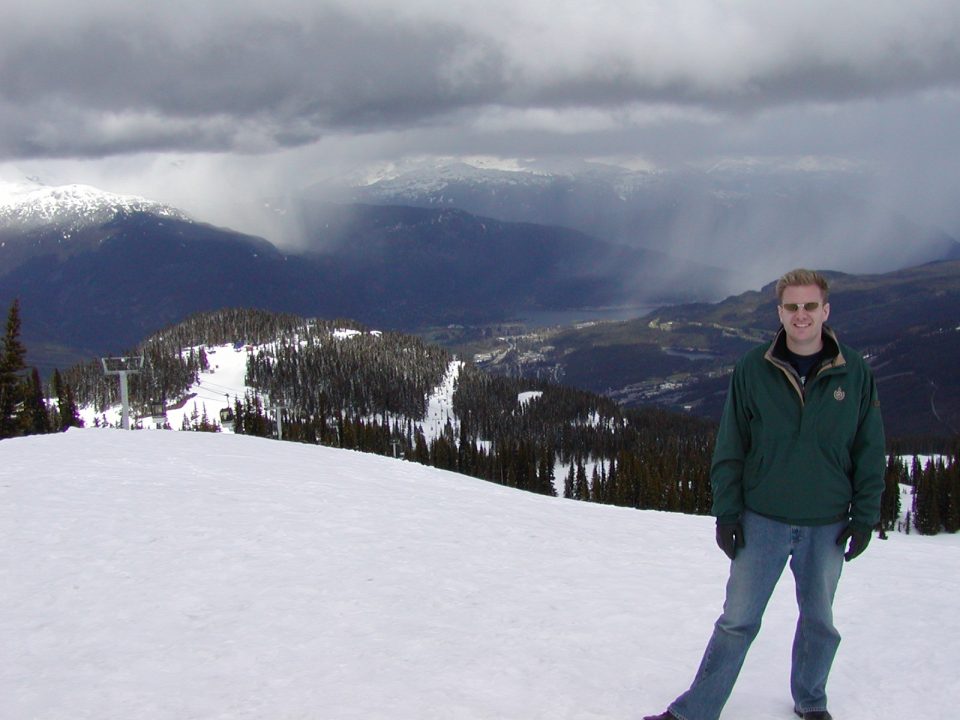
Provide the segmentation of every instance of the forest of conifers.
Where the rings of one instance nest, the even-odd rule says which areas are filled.
[[[261,348],[248,356],[246,382],[254,391],[233,399],[233,432],[270,437],[276,434],[275,414],[264,407],[263,397],[283,409],[283,438],[391,455],[534,492],[563,495],[574,499],[639,508],[706,514],[710,508],[709,469],[716,427],[706,420],[652,408],[626,410],[607,398],[543,381],[490,376],[466,362],[461,365],[448,423],[428,439],[420,427],[431,391],[441,383],[455,358],[442,348],[426,344],[414,336],[395,333],[372,333],[351,320],[324,321],[252,310],[225,310],[198,315],[152,336],[132,352],[145,357],[141,371],[130,377],[130,399],[136,414],[151,414],[151,407],[167,407],[179,401],[209,363],[204,348],[237,343]],[[888,469],[882,525],[885,530],[914,530],[929,534],[960,529],[960,451],[956,443],[943,461],[909,468],[892,456]],[[116,380],[105,376],[99,362],[66,371],[61,382],[78,405],[93,405],[98,412],[119,402]],[[901,513],[898,483],[916,484],[907,527],[896,527]],[[186,430],[220,430],[219,419],[202,415],[183,425]],[[332,339],[337,330],[359,330],[344,341]],[[521,393],[540,392],[535,402],[520,403]]]

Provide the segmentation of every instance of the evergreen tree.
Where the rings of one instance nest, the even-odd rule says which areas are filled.
[[[59,369],[55,369],[53,379],[54,394],[57,399],[57,422],[56,429],[62,431],[70,427],[82,427],[83,423],[79,415],[72,389],[69,384],[65,383],[60,373]]]
[[[909,476],[909,483],[915,487],[917,486],[922,475],[923,469],[918,456],[914,455],[912,460],[911,469]]]
[[[24,434],[45,434],[52,431],[52,424],[43,387],[38,370],[32,367],[25,395],[21,424]]]
[[[947,532],[954,533],[960,531],[960,456],[954,456],[948,468],[946,468],[943,483],[948,489],[948,500],[942,514],[944,528]]]
[[[20,376],[25,367],[25,349],[20,340],[20,314],[19,301],[15,299],[9,310],[3,344],[0,350],[0,438],[11,437],[18,434],[21,429],[18,414],[25,397],[25,385]]]
[[[582,458],[578,458],[576,464],[576,480],[574,490],[574,495],[575,499],[585,501],[590,499],[590,489],[587,479],[586,470]]]
[[[901,512],[900,485],[906,472],[903,464],[896,455],[890,454],[885,474],[885,486],[881,501],[881,516],[880,523],[882,531],[895,530]]]
[[[538,478],[538,485],[537,492],[548,495],[556,496],[555,475],[555,460],[556,454],[553,448],[548,446],[544,448],[541,452],[537,476]]]
[[[590,494],[589,498],[593,502],[600,503],[604,501],[604,481],[600,474],[597,465],[594,465],[591,475]]]
[[[425,465],[429,464],[430,458],[430,452],[424,435],[421,429],[418,428],[415,435],[413,457],[414,455],[414,461]]]
[[[430,464],[441,469],[453,470],[456,463],[456,452],[446,435],[441,435],[432,442],[430,448]]]
[[[941,522],[939,508],[939,500],[938,477],[934,463],[930,461],[925,469],[920,472],[916,482],[913,501],[914,526],[922,535],[933,535],[939,533],[941,529]]]

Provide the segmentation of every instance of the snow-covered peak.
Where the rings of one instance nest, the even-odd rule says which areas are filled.
[[[402,188],[423,192],[441,189],[451,184],[513,185],[519,183],[543,184],[559,176],[571,177],[584,168],[522,158],[507,158],[492,156],[420,156],[364,168],[345,178],[346,184],[355,188]]]
[[[577,161],[486,156],[422,156],[363,169],[344,179],[346,184],[368,200],[393,200],[397,198],[415,198],[432,197],[436,203],[439,197],[450,202],[447,192],[465,187],[482,188],[494,192],[504,189],[549,187],[559,181],[604,185],[621,194],[634,192],[662,179],[662,174],[650,165],[639,166],[602,159]]]
[[[53,225],[72,230],[109,221],[121,214],[141,212],[184,220],[190,219],[185,213],[167,205],[138,196],[113,194],[87,185],[46,186],[34,183],[30,184],[0,183],[0,228],[12,228],[27,229],[43,225]]]
[[[538,175],[546,174],[536,169],[532,161],[514,158],[503,158],[492,156],[416,156],[363,168],[348,178],[349,184],[358,187],[370,186],[403,178],[435,178],[445,180],[478,178],[493,173],[528,173]]]

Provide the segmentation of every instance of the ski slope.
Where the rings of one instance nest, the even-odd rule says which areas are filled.
[[[244,382],[248,355],[262,352],[263,346],[235,346],[227,344],[219,346],[203,346],[207,356],[209,369],[199,373],[199,379],[185,392],[186,400],[174,407],[168,407],[163,417],[137,417],[131,412],[131,425],[145,429],[169,428],[175,430],[181,429],[186,418],[188,426],[193,415],[201,418],[205,413],[209,420],[220,425],[220,410],[233,407],[236,398],[243,399],[246,393],[254,390]],[[422,430],[427,441],[431,441],[440,435],[448,421],[453,425],[456,434],[459,430],[459,424],[453,412],[453,397],[462,362],[454,359],[441,382],[426,399],[426,410],[423,420],[416,423]],[[121,408],[119,403],[98,414],[92,406],[80,407],[79,414],[85,426],[121,427]],[[332,342],[349,342],[350,338],[361,333],[355,330],[336,330],[331,336]],[[232,427],[221,425],[222,432],[232,432]],[[380,335],[379,331],[370,331],[374,335]]]
[[[407,462],[350,451],[227,434],[74,429],[65,433],[0,441],[0,719],[5,720],[361,720],[632,720],[663,709],[690,681],[722,602],[727,560],[714,545],[712,518],[629,510],[530,494]],[[955,608],[960,584],[960,537],[894,534],[845,567],[835,610],[844,637],[829,688],[831,711],[840,720],[891,718],[953,719],[959,694],[960,620]],[[785,576],[772,601],[763,626],[723,718],[727,720],[787,720],[793,717],[788,688],[789,657],[795,614],[791,580]]]

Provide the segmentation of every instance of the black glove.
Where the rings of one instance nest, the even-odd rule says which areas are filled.
[[[864,531],[855,529],[848,525],[837,537],[836,544],[844,547],[849,539],[849,547],[844,555],[845,561],[849,561],[860,555],[866,548],[870,541],[872,534],[870,531]]]
[[[717,523],[716,528],[716,541],[721,550],[732,560],[734,559],[738,548],[742,548],[745,544],[744,537],[744,532],[741,523],[738,521],[733,523]]]

